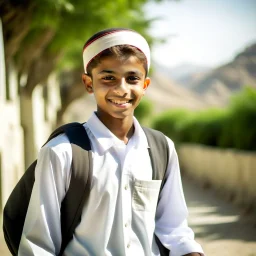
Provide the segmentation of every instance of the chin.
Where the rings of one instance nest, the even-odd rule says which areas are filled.
[[[115,113],[111,115],[113,118],[119,119],[123,119],[131,117],[133,117],[133,112],[129,113]]]

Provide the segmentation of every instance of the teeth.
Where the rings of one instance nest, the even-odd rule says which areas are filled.
[[[129,101],[113,100],[109,100],[112,102],[116,104],[125,104],[129,102]]]

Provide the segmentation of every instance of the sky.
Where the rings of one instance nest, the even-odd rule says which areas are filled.
[[[240,52],[252,43],[256,43],[256,0],[183,0],[177,1],[163,0],[159,3],[148,3],[145,8],[148,18],[159,17],[160,20],[153,22],[150,32],[153,36],[167,39],[164,44],[157,44],[151,49],[152,53],[152,59],[158,63],[170,67],[174,67],[186,64],[192,64],[201,66],[214,67],[222,65],[230,61]]]

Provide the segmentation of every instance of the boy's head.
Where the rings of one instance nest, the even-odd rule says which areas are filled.
[[[126,118],[131,121],[134,112],[150,83],[150,79],[147,75],[150,63],[150,51],[147,41],[141,35],[134,31],[126,29],[109,29],[100,32],[91,37],[85,44],[83,54],[84,68],[85,72],[82,77],[86,89],[88,93],[93,93],[97,104],[97,112],[98,116],[102,121],[107,120],[111,123],[115,118],[122,119]]]
[[[99,32],[92,36],[85,44],[83,50],[83,56],[84,68],[85,74],[91,75],[92,69],[96,67],[101,61],[103,59],[107,57],[114,57],[120,60],[125,60],[131,56],[135,56],[143,65],[147,76],[150,65],[150,50],[149,46],[147,42],[140,34],[135,31],[129,29],[119,28],[111,28]]]

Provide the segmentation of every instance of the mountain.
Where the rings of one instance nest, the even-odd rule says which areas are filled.
[[[155,70],[173,81],[180,87],[186,88],[199,96],[210,105],[223,106],[228,104],[231,95],[241,90],[245,86],[251,86],[256,88],[256,42],[248,47],[242,52],[237,55],[231,62],[216,68],[212,69],[208,67],[199,66],[191,64],[186,64],[173,68],[169,68],[161,66],[155,63]]]
[[[184,108],[194,110],[198,110],[207,108],[215,104],[209,103],[203,96],[199,95],[191,90],[183,87],[178,84],[162,73],[155,70],[151,76],[151,84],[148,89],[145,96],[147,98],[153,102],[155,107],[155,112],[159,112],[163,111],[167,109],[178,108]]]
[[[202,66],[197,65],[189,63],[184,63],[175,67],[171,68],[170,68],[154,63],[154,67],[156,71],[161,73],[163,74],[172,80],[181,85],[184,87],[189,87],[190,84],[192,80],[196,79],[201,76],[210,71],[211,69],[210,67]]]
[[[227,103],[231,95],[235,93],[240,91],[244,86],[251,86],[256,88],[256,43],[246,48],[243,52],[242,52],[235,57],[233,61],[222,66],[218,67],[211,71],[195,79],[191,80],[189,85],[186,85],[193,90],[193,91],[210,98],[217,98],[223,102],[223,103]]]

